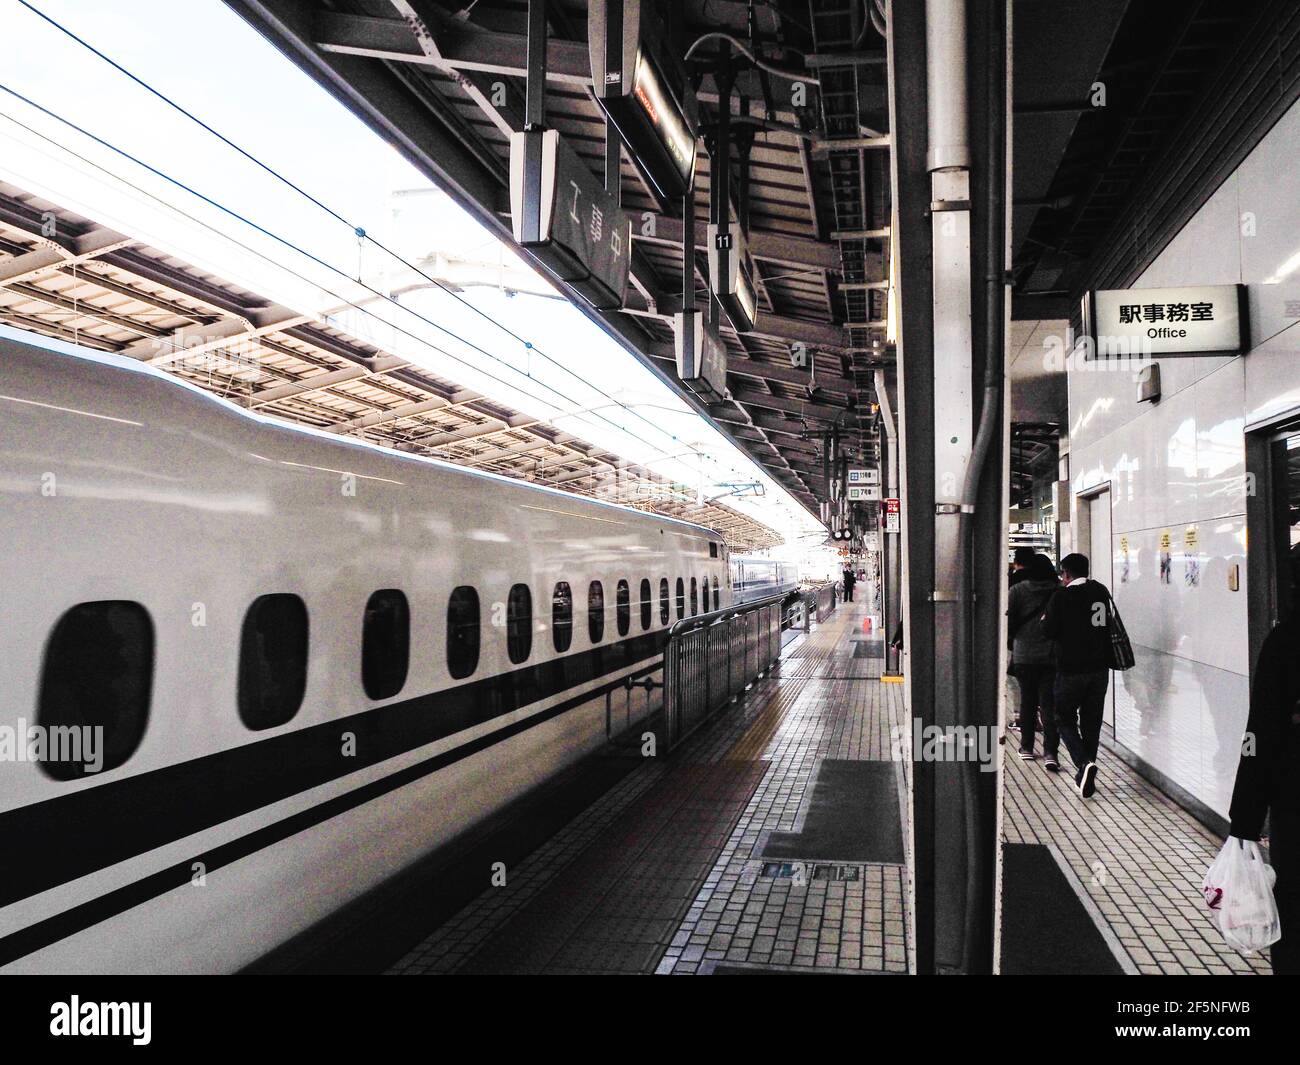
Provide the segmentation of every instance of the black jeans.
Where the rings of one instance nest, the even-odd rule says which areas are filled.
[[[1014,673],[1020,692],[1018,723],[1021,733],[1021,750],[1034,751],[1038,713],[1041,708],[1043,726],[1043,747],[1045,756],[1055,758],[1058,753],[1060,739],[1056,722],[1054,688],[1055,668],[1051,665],[1016,664]]]
[[[853,601],[854,597],[853,593],[854,591],[854,583],[845,583],[845,601]]]
[[[1109,669],[1082,673],[1056,673],[1054,692],[1059,733],[1077,770],[1096,760],[1109,680]]]

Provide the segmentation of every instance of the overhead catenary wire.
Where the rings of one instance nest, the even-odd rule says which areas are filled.
[[[661,428],[634,408],[610,395],[598,386],[591,383],[574,370],[537,347],[447,285],[441,280],[425,272],[374,238],[363,227],[358,226],[226,136],[116,61],[26,0],[17,0],[21,5],[125,76],[155,97],[187,118],[274,178],[302,196],[332,218],[353,231],[360,240],[367,241],[415,274],[423,278],[523,345],[526,350],[536,354],[567,374],[584,386],[595,391],[629,414],[639,419],[658,432],[665,432]],[[138,159],[123,150],[77,126],[73,123],[26,98],[7,86],[0,85],[6,91],[53,118],[66,124],[105,147],[122,155],[138,165],[181,188],[212,206],[229,214],[267,236],[282,243],[321,266],[346,277],[345,272],[285,239],[199,192],[182,182]],[[487,357],[502,362],[517,373],[521,372],[517,368],[410,308],[395,301],[357,278],[347,278],[381,298],[388,300],[432,327],[440,330],[459,342]],[[657,451],[659,447],[639,436],[624,426],[600,415],[601,420]],[[570,403],[574,400],[544,382],[536,382]],[[697,450],[696,457],[717,466],[724,465],[716,459]],[[435,350],[456,361],[465,362],[443,349],[431,344]],[[519,388],[488,373],[489,378],[513,388]],[[363,313],[368,313],[348,299],[341,300]],[[404,330],[398,330],[423,343],[428,343]],[[733,474],[741,472],[732,467],[728,467]],[[529,374],[524,374],[527,379],[537,381]],[[485,372],[477,367],[472,367],[478,372]],[[675,442],[676,434],[669,434]],[[520,390],[530,395],[525,388]],[[816,82],[814,78],[805,79]]]

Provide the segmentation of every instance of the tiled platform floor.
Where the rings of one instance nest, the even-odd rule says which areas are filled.
[[[1055,844],[1139,974],[1269,973],[1271,969],[1266,955],[1243,956],[1227,945],[1207,916],[1199,885],[1223,842],[1102,746],[1096,795],[1084,802],[1075,792],[1068,757],[1063,758],[1061,774],[1046,773],[1041,760],[1024,762],[1015,754],[1019,736],[1009,732],[1004,750],[1003,839],[1009,842]]]
[[[763,875],[762,846],[770,832],[795,830],[821,759],[889,759],[891,726],[902,722],[901,687],[879,682],[881,659],[857,656],[866,608],[860,603],[843,606],[826,623],[787,647],[779,669],[669,759],[648,759],[510,873],[507,887],[490,888],[401,959],[391,972],[411,974],[465,971],[708,973],[715,967],[773,966],[801,971],[906,971],[909,967],[905,864],[787,862],[777,875]],[[905,763],[898,763],[902,808]]]

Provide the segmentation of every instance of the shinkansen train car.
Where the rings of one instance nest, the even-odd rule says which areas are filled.
[[[769,559],[746,557],[732,557],[730,561],[731,587],[734,600],[738,605],[783,592],[792,592],[798,588],[798,572],[795,564]]]
[[[730,602],[721,537],[708,529],[267,420],[138,363],[0,329],[0,700],[0,972],[213,972],[239,969],[512,802],[607,741],[606,693],[614,693],[615,726],[630,727],[656,709],[655,694],[624,682],[661,669],[666,630],[674,621]]]

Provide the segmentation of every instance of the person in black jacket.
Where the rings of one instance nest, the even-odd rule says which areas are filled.
[[[1059,739],[1055,715],[1053,645],[1042,633],[1041,618],[1048,603],[1059,589],[1058,575],[1050,559],[1043,554],[1035,554],[1025,569],[1026,579],[1013,585],[1008,595],[1007,636],[1012,674],[1016,679],[1020,694],[1018,725],[1020,732],[1020,758],[1033,760],[1037,720],[1042,710],[1045,768],[1052,772],[1059,771],[1058,751]]]
[[[854,588],[856,581],[856,576],[852,569],[846,567],[843,573],[844,599],[847,603],[853,601],[854,597]]]
[[[1010,586],[1014,586],[1023,581],[1029,579],[1029,569],[1035,556],[1033,549],[1025,546],[1015,548],[1009,581]]]
[[[1089,560],[1083,554],[1073,553],[1060,560],[1064,587],[1051,598],[1042,617],[1042,634],[1056,643],[1056,674],[1054,692],[1059,733],[1076,768],[1075,785],[1085,800],[1094,793],[1098,768],[1096,762],[1106,696],[1109,684],[1110,644],[1108,625],[1111,597],[1106,587],[1089,578]]]
[[[1253,678],[1249,715],[1230,807],[1231,835],[1242,839],[1259,840],[1267,815],[1269,824],[1269,859],[1278,877],[1274,889],[1283,936],[1269,949],[1275,975],[1300,973],[1300,609],[1293,609],[1291,615],[1272,629],[1261,648]],[[1300,546],[1292,550],[1291,569],[1294,603],[1300,603]]]

